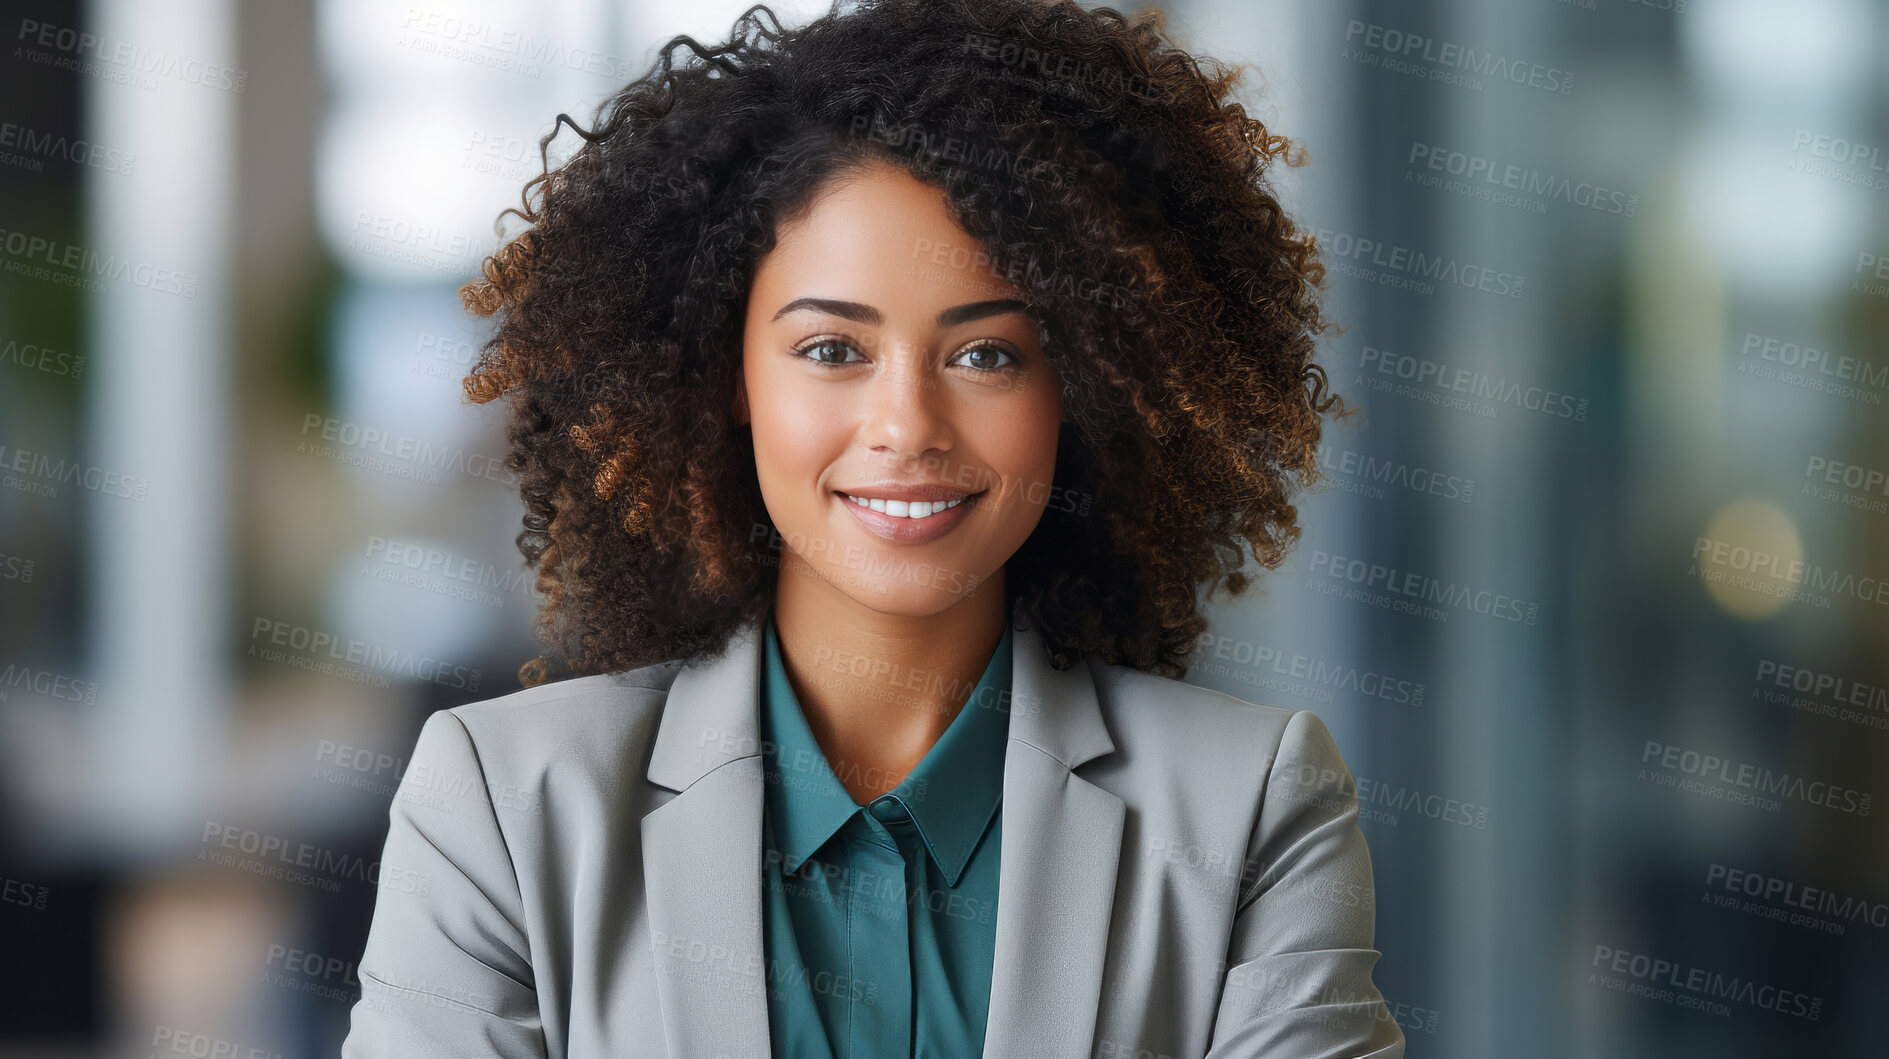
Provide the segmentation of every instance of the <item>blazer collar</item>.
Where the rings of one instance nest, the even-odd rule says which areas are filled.
[[[915,767],[878,796],[896,800],[909,812],[921,842],[948,887],[956,887],[972,853],[996,815],[1001,801],[1012,679],[1013,634],[1006,629],[967,700]],[[761,732],[766,778],[765,813],[773,826],[781,873],[792,875],[854,817],[865,812],[832,769],[809,726],[784,665],[777,630],[766,622]]]
[[[764,678],[762,618],[743,624],[720,655],[683,666],[676,675],[661,717],[647,772],[648,780],[678,793],[640,821],[644,878],[659,997],[669,1054],[769,1055],[766,988],[772,980],[765,963],[760,885],[764,765],[760,740],[760,681]],[[1051,667],[1040,636],[1021,611],[1012,611],[1013,684],[1005,759],[997,925],[985,1056],[1085,1057],[1091,1055],[1125,815],[1123,800],[1072,772],[1077,766],[1116,749],[1098,704],[1089,660],[1060,673]]]
[[[732,761],[761,753],[759,706],[764,670],[764,617],[744,622],[721,655],[683,666],[676,675],[652,750],[648,779],[672,790],[682,791],[713,770]],[[1095,697],[1093,679],[1085,662],[1061,672],[1051,667],[1040,636],[1019,607],[1012,614],[1012,682],[1009,740],[1029,743],[1071,769],[1116,749]]]

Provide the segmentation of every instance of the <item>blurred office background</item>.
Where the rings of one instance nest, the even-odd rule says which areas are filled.
[[[1889,982],[1889,620],[1889,347],[1889,6],[1857,0],[1597,0],[1179,1],[1165,6],[1181,45],[1246,64],[1248,110],[1305,146],[1309,163],[1278,178],[1326,245],[1337,334],[1322,359],[1357,416],[1330,430],[1300,549],[1255,595],[1222,605],[1189,680],[1257,702],[1313,709],[1330,725],[1358,782],[1377,878],[1378,980],[1417,1057],[1881,1055],[1873,1014]],[[389,800],[427,713],[515,689],[536,601],[512,543],[520,512],[493,409],[466,405],[458,386],[482,336],[457,302],[560,111],[584,118],[675,34],[722,40],[745,2],[113,1],[3,0],[0,66],[0,929],[0,1055],[335,1054],[345,1033]],[[796,0],[773,6],[792,25],[824,7]]]

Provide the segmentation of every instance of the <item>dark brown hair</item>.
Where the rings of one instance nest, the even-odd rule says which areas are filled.
[[[1084,654],[1177,678],[1204,628],[1201,589],[1246,590],[1244,542],[1262,568],[1276,568],[1300,531],[1291,492],[1314,481],[1322,414],[1346,410],[1313,360],[1325,277],[1313,240],[1286,217],[1266,178],[1269,165],[1304,161],[1230,98],[1240,72],[1175,48],[1157,11],[1132,16],[1062,0],[871,0],[787,30],[764,5],[748,10],[724,45],[674,37],[648,72],[601,105],[590,130],[559,114],[585,142],[572,157],[524,186],[524,230],[489,256],[461,299],[498,326],[463,385],[471,401],[509,400],[507,465],[519,473],[526,515],[518,542],[546,597],[534,629],[580,675],[718,655],[739,625],[772,609],[779,542],[759,493],[750,432],[731,415],[750,281],[779,224],[796,217],[826,179],[870,159],[891,160],[944,191],[951,214],[999,271],[1025,290],[1070,417],[1058,441],[1057,497],[1005,571],[1006,612],[1020,607],[1042,634],[1054,667],[1069,668]],[[519,670],[527,686],[548,678],[543,655]]]

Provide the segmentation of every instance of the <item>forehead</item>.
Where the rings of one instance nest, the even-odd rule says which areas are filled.
[[[803,214],[778,228],[775,247],[761,261],[754,281],[756,309],[767,308],[759,302],[782,302],[808,295],[861,301],[895,311],[902,306],[929,314],[933,308],[986,299],[1024,296],[1020,288],[999,275],[982,244],[960,228],[949,215],[945,193],[895,165],[874,162],[865,168],[841,172],[822,187]]]

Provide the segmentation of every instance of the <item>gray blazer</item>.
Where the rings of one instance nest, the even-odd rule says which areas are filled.
[[[344,1059],[440,1057],[770,1056],[760,889],[764,756],[758,737],[762,645],[759,622],[747,624],[720,658],[563,680],[434,714],[425,724],[394,802]],[[1402,1057],[1405,1040],[1373,981],[1374,887],[1351,778],[1325,726],[1310,712],[1269,707],[1091,658],[1061,673],[1050,666],[1037,633],[1019,616],[1002,798],[1001,864],[993,974],[984,1057],[991,1059],[1110,1059]]]

